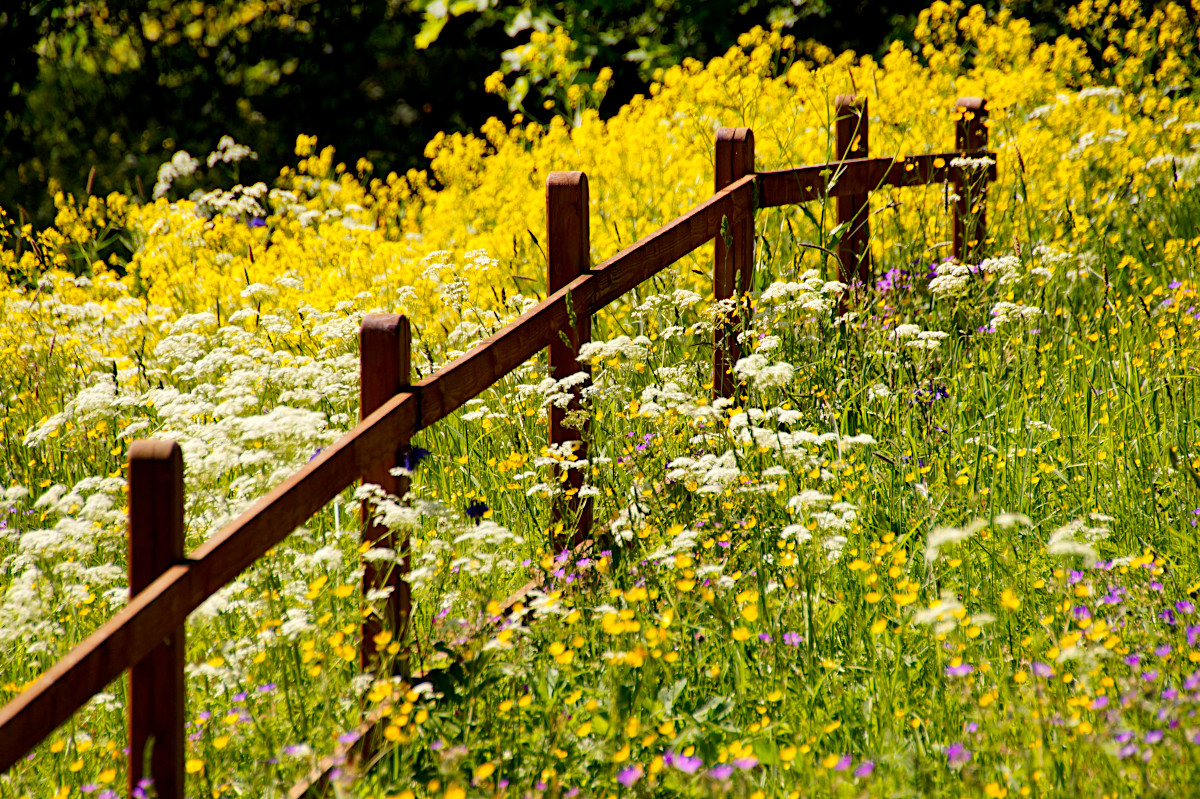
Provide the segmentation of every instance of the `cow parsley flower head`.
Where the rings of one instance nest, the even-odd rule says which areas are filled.
[[[786,386],[792,379],[795,371],[793,366],[785,362],[772,363],[764,356],[756,353],[747,357],[739,359],[735,365],[734,372],[741,379],[750,381],[756,388],[761,389]]]

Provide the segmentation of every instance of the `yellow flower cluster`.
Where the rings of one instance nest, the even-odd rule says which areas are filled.
[[[544,286],[544,181],[552,169],[583,169],[592,187],[592,240],[595,260],[610,256],[712,193],[712,144],[718,126],[749,126],[756,131],[758,168],[784,167],[829,161],[832,97],[849,92],[870,98],[872,155],[951,149],[956,96],[982,95],[989,99],[992,147],[1000,156],[1003,191],[994,192],[994,221],[1017,216],[1026,189],[1036,183],[1044,212],[1074,205],[1105,217],[1126,213],[1126,197],[1151,181],[1151,168],[1187,151],[1196,112],[1193,98],[1146,90],[1152,83],[1176,80],[1182,52],[1195,38],[1181,9],[1172,4],[1145,16],[1136,4],[1087,2],[1072,9],[1072,22],[1091,31],[1120,16],[1129,34],[1108,36],[1104,58],[1116,66],[1095,73],[1082,40],[1034,41],[1028,23],[1003,11],[993,19],[958,2],[937,2],[919,16],[917,54],[896,43],[881,61],[845,53],[834,58],[777,31],[751,30],[728,53],[703,65],[694,60],[661,73],[647,97],[636,97],[612,119],[602,120],[593,110],[546,125],[492,119],[476,134],[444,134],[427,145],[428,171],[375,176],[366,160],[349,169],[311,136],[298,137],[295,168],[283,168],[275,187],[239,187],[194,200],[133,205],[121,194],[87,200],[58,196],[58,226],[41,235],[41,248],[0,252],[3,271],[30,275],[98,251],[118,232],[134,250],[126,271],[151,302],[179,313],[236,309],[255,284],[273,288],[254,297],[258,308],[301,303],[326,311],[347,300],[409,313],[416,321],[437,319],[437,276],[422,276],[421,258],[433,251],[488,251],[503,266],[493,288],[526,295]],[[1097,175],[1096,158],[1078,157],[1087,145],[1108,151],[1104,173]],[[1056,233],[1068,240],[1085,214],[1064,215]],[[275,282],[287,276],[299,294],[289,301]],[[685,270],[685,281],[707,293],[707,279]],[[1150,74],[1135,55],[1152,51],[1157,54]],[[1077,91],[1098,78],[1111,80],[1107,89]],[[897,214],[920,214],[920,203],[907,203]],[[478,298],[481,305],[495,306],[498,294]],[[882,234],[875,248],[891,246]]]
[[[444,309],[436,299],[443,274],[430,274],[421,260],[432,251],[486,251],[500,261],[490,291],[471,298],[482,307],[496,307],[505,294],[531,294],[544,287],[544,181],[550,170],[583,169],[591,181],[593,258],[601,261],[707,197],[712,191],[712,144],[718,126],[749,126],[756,132],[758,168],[795,166],[831,160],[831,99],[842,92],[864,95],[870,100],[872,155],[951,150],[956,97],[979,94],[989,99],[991,148],[999,153],[1001,186],[992,195],[993,240],[1025,213],[1077,209],[1060,215],[1053,246],[1066,244],[1084,219],[1128,214],[1128,198],[1148,188],[1156,168],[1170,170],[1189,150],[1198,116],[1194,98],[1160,90],[1177,79],[1196,32],[1187,29],[1185,10],[1171,3],[1147,16],[1136,3],[1083,2],[1071,10],[1071,21],[1090,35],[1119,17],[1127,35],[1105,34],[1104,65],[1092,65],[1082,38],[1036,43],[1028,22],[1003,11],[992,18],[957,1],[936,3],[919,17],[916,53],[896,43],[882,59],[833,54],[774,30],[752,29],[728,53],[705,64],[693,60],[659,74],[647,97],[636,97],[609,120],[590,110],[543,125],[515,116],[509,124],[493,118],[476,134],[441,134],[428,144],[429,170],[376,176],[366,160],[350,169],[311,136],[297,137],[297,165],[283,168],[274,186],[237,187],[195,199],[136,205],[120,194],[84,200],[59,195],[57,228],[39,234],[40,247],[0,250],[0,272],[24,276],[91,261],[119,234],[133,253],[127,264],[109,255],[109,266],[126,271],[129,289],[176,314],[211,310],[221,317],[248,304],[261,313],[275,306],[329,310],[341,303],[406,312],[430,338]],[[927,192],[925,202],[888,190],[875,193],[877,209],[892,203],[896,231],[928,228],[930,242],[949,238],[939,190]],[[681,286],[711,291],[702,252],[681,265]],[[881,232],[873,243],[878,256],[903,243]],[[1041,207],[1027,210],[1021,201],[1036,186]],[[543,36],[557,53],[563,35]]]

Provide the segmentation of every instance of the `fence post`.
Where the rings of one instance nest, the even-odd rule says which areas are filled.
[[[838,252],[840,264],[839,279],[848,284],[856,280],[866,286],[872,281],[869,242],[869,193],[862,193],[837,197],[837,224],[846,226],[839,241]],[[838,95],[835,100],[836,118],[836,153],[839,161],[867,158],[869,154],[868,98],[857,99],[854,95]]]
[[[360,416],[364,419],[411,384],[411,330],[407,317],[395,314],[368,314],[363,320],[360,335]],[[363,618],[360,648],[361,666],[367,672],[377,653],[374,637],[385,629],[392,631],[395,641],[404,647],[411,610],[410,588],[405,579],[410,567],[407,537],[396,537],[385,525],[372,523],[373,509],[368,501],[362,503],[363,542],[394,549],[398,558],[396,564],[364,563],[363,594],[386,587],[392,588],[383,619],[373,614]],[[364,470],[363,484],[376,484],[392,495],[403,497],[409,489],[410,477],[392,475],[391,470],[404,464],[410,449],[410,440],[406,437],[396,441],[396,448],[392,456]],[[396,668],[401,675],[408,676],[408,650],[402,649],[396,659]]]
[[[550,172],[546,185],[548,272],[548,295],[562,289],[591,268],[588,181],[583,171]],[[574,546],[590,536],[593,512],[591,499],[579,497],[578,492],[583,486],[583,472],[577,468],[558,472],[567,495],[565,503],[555,503],[553,519],[566,523],[575,522],[569,545]],[[566,340],[552,340],[549,347],[550,378],[560,380],[581,371],[591,371],[576,359],[580,347],[591,340],[591,315],[576,315],[572,310],[573,329],[564,332]],[[574,454],[581,460],[587,458],[590,422],[584,421],[577,428],[564,426],[567,414],[582,411],[581,394],[588,381],[572,388],[573,397],[565,409],[552,405],[549,411],[549,443],[557,446],[572,440],[581,441]],[[555,546],[565,542],[554,541]]]
[[[964,180],[956,181],[955,188],[958,199],[955,204],[953,219],[953,254],[960,263],[974,263],[982,258],[986,236],[986,220],[987,168],[965,170]],[[970,157],[985,153],[988,148],[988,129],[986,123],[988,112],[985,106],[985,97],[963,97],[956,100],[955,147]]]
[[[739,302],[752,286],[754,258],[755,220],[752,206],[735,221],[729,219],[715,238],[713,281],[714,303],[737,296]],[[715,191],[719,192],[734,182],[755,171],[755,152],[754,135],[750,128],[723,128],[717,131],[715,146]],[[713,397],[732,397],[735,382],[732,370],[740,356],[740,348],[737,341],[739,313],[735,310],[729,317],[717,320],[713,336]]]
[[[184,795],[185,719],[185,626],[163,631],[161,643],[130,668],[130,688],[128,712],[128,783],[130,796],[144,777],[152,778],[160,799],[181,799]],[[184,492],[182,451],[175,441],[133,441],[129,450],[129,497],[128,558],[130,595],[134,597],[184,557]]]

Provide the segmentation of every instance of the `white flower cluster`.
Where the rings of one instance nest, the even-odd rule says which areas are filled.
[[[594,341],[585,343],[580,346],[577,360],[583,363],[602,363],[615,359],[619,360],[624,359],[637,362],[645,361],[648,356],[648,350],[652,343],[647,336],[638,336],[632,339],[626,335],[622,335],[607,341]]]
[[[681,482],[695,482],[699,484],[695,492],[699,494],[719,494],[742,475],[737,463],[735,454],[731,449],[719,456],[709,453],[696,458],[686,457],[675,458],[667,463],[666,479]]]
[[[268,188],[264,182],[258,182],[250,186],[236,185],[231,190],[214,189],[200,196],[196,202],[197,209],[202,213],[208,215],[220,214],[238,217],[261,217],[267,213],[259,201],[268,194]]]
[[[806,430],[788,431],[779,429],[781,425],[794,425],[802,418],[797,411],[773,407],[766,410],[755,408],[733,415],[729,420],[729,431],[735,442],[744,446],[752,446],[777,453],[773,460],[779,465],[791,465],[795,468],[807,472],[819,467],[821,481],[833,479],[834,475],[829,469],[820,466],[821,458],[813,450],[827,444],[834,444],[837,449],[839,461],[848,448],[873,445],[877,442],[870,434],[862,433],[852,436],[844,436],[837,432],[814,433]]]
[[[957,617],[965,615],[965,608],[952,591],[942,589],[940,599],[930,603],[929,607],[915,611],[912,616],[911,622],[916,625],[933,625],[935,634],[946,635],[957,627]]]
[[[1102,522],[1096,525],[1091,525],[1085,519],[1076,519],[1057,528],[1051,533],[1047,545],[1048,554],[1059,556],[1078,556],[1089,566],[1099,559],[1094,545],[1108,536],[1110,529],[1102,523],[1112,518],[1094,515],[1091,520]]]
[[[188,152],[180,150],[173,155],[170,161],[161,164],[157,172],[156,182],[152,192],[153,199],[157,199],[166,195],[177,178],[193,175],[200,165],[200,161],[191,156]]]
[[[230,135],[223,135],[219,141],[216,149],[208,154],[206,161],[210,169],[219,162],[224,163],[237,163],[248,158],[255,161],[259,156],[249,146],[237,143]]]
[[[919,326],[911,323],[896,325],[888,337],[894,341],[904,341],[907,347],[932,351],[940,348],[940,341],[948,337],[947,332],[934,330],[921,330]]]
[[[813,541],[813,534],[809,529],[810,525],[823,534],[819,542],[831,563],[839,558],[847,540],[843,533],[850,530],[857,517],[857,509],[852,503],[836,502],[824,508],[833,499],[830,495],[811,489],[791,497],[787,504],[789,511],[807,518],[808,522],[799,522],[785,526],[780,533],[781,538],[794,538],[799,542]]]
[[[972,270],[970,266],[953,261],[942,262],[937,267],[937,275],[929,282],[929,290],[936,298],[957,298],[965,294],[969,286]]]
[[[1021,261],[1016,255],[1004,255],[984,259],[979,265],[979,271],[983,273],[994,274],[998,277],[1001,285],[1009,285],[1020,278]]]
[[[647,298],[632,310],[631,315],[634,319],[641,321],[654,317],[660,314],[664,308],[687,309],[701,300],[700,295],[688,290],[676,289],[671,295],[656,294]]]
[[[754,387],[761,390],[774,387],[785,387],[793,380],[795,370],[791,364],[784,362],[772,363],[763,355],[756,353],[747,357],[739,359],[735,365],[734,372],[741,379],[750,381]]]
[[[997,328],[1008,325],[1034,319],[1041,315],[1041,309],[1035,306],[1020,305],[1005,301],[1001,301],[995,304],[991,310],[992,324]]]
[[[667,380],[662,387],[651,385],[644,388],[640,397],[640,413],[649,418],[656,418],[671,410],[694,417],[696,406],[693,397],[682,389],[678,383],[673,380]],[[705,410],[712,410],[709,406]],[[710,414],[715,417],[716,413]]]
[[[977,169],[989,167],[995,165],[996,161],[992,158],[986,156],[977,158],[965,157],[960,156],[952,159],[948,164],[952,167],[957,167],[965,169]]]
[[[799,281],[775,281],[763,291],[758,300],[758,310],[763,311],[770,307],[770,319],[777,319],[800,311],[807,312],[803,316],[827,314],[831,311],[837,299],[847,288],[846,284],[838,281],[823,281],[818,270],[810,269],[802,274]]]

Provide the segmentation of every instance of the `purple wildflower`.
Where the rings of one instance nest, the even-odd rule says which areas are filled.
[[[643,774],[642,766],[634,764],[623,769],[617,774],[617,779],[624,787],[630,787],[640,780]]]
[[[968,762],[972,757],[972,752],[968,749],[960,742],[955,742],[946,748],[945,752],[948,763],[953,769],[961,766]]]
[[[664,764],[671,767],[688,774],[694,774],[703,766],[703,762],[701,758],[694,756],[688,756],[668,750],[663,755]]]
[[[402,464],[403,468],[411,472],[419,465],[421,461],[431,454],[429,450],[419,446],[412,445],[405,450],[402,459]]]

